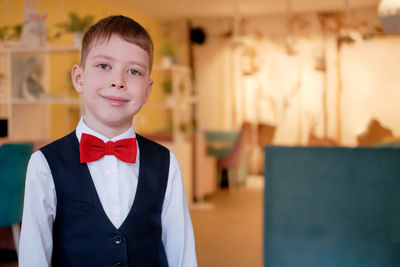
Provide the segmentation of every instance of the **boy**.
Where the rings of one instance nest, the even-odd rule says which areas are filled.
[[[142,266],[146,267],[167,266],[177,266],[188,267],[197,266],[192,226],[182,182],[181,172],[176,157],[165,148],[136,134],[132,124],[133,117],[147,100],[153,81],[149,79],[152,65],[153,49],[151,38],[143,27],[131,19],[123,16],[110,16],[99,21],[88,30],[83,39],[81,57],[81,66],[74,65],[72,69],[72,79],[74,87],[82,95],[85,102],[85,113],[74,132],[42,148],[33,154],[28,165],[19,257],[19,267],[64,266],[74,267],[83,266]]]

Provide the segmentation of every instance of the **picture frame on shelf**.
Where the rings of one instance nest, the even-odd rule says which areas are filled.
[[[20,74],[19,87],[20,97],[24,99],[31,100],[35,100],[40,98],[45,94],[44,89],[41,83],[42,67],[38,61],[33,57],[31,57],[24,61],[21,70]]]
[[[12,53],[11,58],[11,97],[15,99],[36,100],[43,96],[45,93],[45,79],[46,71],[45,67],[46,63],[46,59],[43,53],[26,51],[28,52]]]

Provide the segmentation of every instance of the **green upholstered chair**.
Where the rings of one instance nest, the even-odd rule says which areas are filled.
[[[25,181],[27,165],[30,157],[33,151],[33,143],[19,143],[17,144],[4,144],[0,146],[0,227],[6,227],[11,226],[15,245],[18,254],[18,247],[20,227],[19,225],[22,218],[22,214],[24,194]]]
[[[206,142],[206,147],[207,155],[215,158],[217,163],[218,172],[217,179],[217,186],[226,187],[234,182],[232,178],[234,176],[228,174],[230,168],[232,174],[232,168],[222,167],[220,164],[221,160],[224,160],[231,157],[235,148],[235,144],[237,144],[239,133],[238,131],[207,131],[203,134],[205,134]]]
[[[206,138],[207,146],[207,154],[214,157],[219,158],[225,157],[230,155],[234,149],[234,146],[236,142],[239,135],[239,131],[207,131],[204,133]]]
[[[354,148],[266,147],[265,152],[266,157],[265,164],[264,230],[264,265],[270,267],[389,267],[400,266],[400,149],[390,148]]]
[[[239,131],[233,131],[205,132],[207,143],[207,154],[217,158],[217,166],[221,173],[221,187],[230,186],[236,186],[244,183],[247,175],[247,145],[250,133],[249,130],[250,125],[248,123],[244,123]]]

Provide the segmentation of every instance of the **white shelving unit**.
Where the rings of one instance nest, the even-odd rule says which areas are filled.
[[[165,94],[165,100],[161,103],[148,103],[151,108],[156,108],[171,112],[172,126],[172,139],[175,141],[180,141],[190,134],[190,125],[193,120],[192,108],[197,102],[191,79],[191,70],[189,67],[181,65],[173,65],[169,67],[155,66],[152,72],[162,72],[164,80],[170,80],[171,84],[171,94]],[[186,129],[182,128],[186,127]]]
[[[53,85],[52,77],[58,73],[63,72],[67,73],[71,69],[72,65],[67,69],[54,61],[54,57],[66,55],[68,59],[79,56],[80,48],[72,46],[60,46],[56,47],[34,48],[0,48],[0,118],[3,122],[2,127],[7,126],[7,131],[4,129],[0,129],[3,135],[10,140],[25,139],[30,140],[37,140],[50,139],[56,137],[52,132],[52,123],[61,123],[64,127],[64,132],[69,131],[70,125],[74,124],[76,119],[73,114],[80,113],[82,103],[77,96],[70,93],[71,89],[66,86],[61,86],[62,88],[53,88],[58,86]],[[58,115],[63,114],[60,118],[52,118],[52,110],[58,110]]]
[[[191,77],[191,68],[181,65],[172,65],[168,67],[154,66],[152,74],[156,73],[157,77],[165,81],[170,81],[171,85],[171,92],[165,95],[164,101],[160,102],[149,102],[145,104],[145,108],[159,110],[160,114],[170,112],[171,116],[171,141],[162,141],[160,142],[174,153],[177,157],[180,163],[187,199],[190,205],[192,203],[193,195],[193,159],[194,155],[193,146],[193,122],[195,119],[194,108],[197,103],[197,99],[196,94],[193,88]]]

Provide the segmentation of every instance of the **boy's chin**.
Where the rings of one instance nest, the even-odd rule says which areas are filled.
[[[126,130],[130,127],[132,126],[133,119],[133,115],[128,117],[123,118],[119,118],[115,116],[104,117],[93,120],[92,121],[90,117],[85,120],[85,121],[89,127],[103,134],[107,131],[120,132]]]

